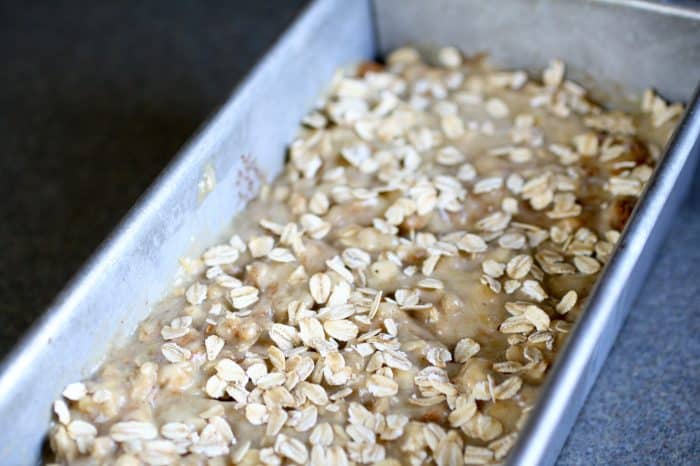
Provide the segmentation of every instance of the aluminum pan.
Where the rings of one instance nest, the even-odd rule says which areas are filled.
[[[638,0],[609,1],[501,0],[495,3],[472,0],[435,0],[430,3],[417,0],[375,0],[375,9],[380,49],[383,53],[407,43],[429,48],[431,44],[452,44],[470,52],[485,52],[502,66],[517,68],[541,68],[553,57],[563,57],[573,68],[572,76],[599,90],[602,77],[603,98],[616,97],[622,89],[638,91],[653,83],[665,96],[690,102],[689,109],[647,187],[621,238],[620,242],[589,298],[587,306],[549,374],[539,400],[509,457],[510,465],[548,465],[554,463],[622,325],[631,305],[649,270],[672,219],[692,180],[699,153],[693,150],[700,134],[700,104],[693,92],[700,78],[700,10],[662,5]]]
[[[4,464],[31,464],[37,461],[48,418],[50,404],[66,383],[89,374],[117,336],[129,334],[150,306],[163,295],[177,266],[177,258],[193,248],[212,242],[255,189],[258,179],[250,173],[262,169],[269,178],[281,167],[285,144],[289,142],[303,113],[326,84],[335,67],[374,55],[375,51],[368,1],[317,0],[300,17],[239,87],[224,106],[174,160],[100,249],[0,367],[0,456]],[[626,257],[644,253],[648,267],[650,255],[662,237],[660,231],[678,201],[683,181],[689,181],[689,148],[699,132],[697,113],[688,119],[655,178],[624,239],[634,254],[619,252],[620,271],[613,278],[629,278],[634,264]],[[538,440],[520,443],[512,458],[522,464],[535,464],[541,460],[553,461],[584,398],[579,390],[574,411],[566,411],[570,397],[558,397],[559,408],[539,404],[546,430],[531,422],[523,436]],[[565,380],[549,385],[565,395],[575,389],[571,383],[583,375],[589,388],[608,350],[593,352],[593,359],[578,358],[579,365],[560,363],[574,372],[574,378],[554,375]],[[615,302],[607,298],[607,308],[601,305],[593,331],[617,330],[624,316],[624,311],[607,312]],[[196,186],[208,164],[215,168],[219,185],[201,202]],[[390,23],[381,10],[392,0],[377,0],[375,7],[380,32]],[[476,1],[454,0],[454,4],[476,7]],[[628,301],[634,294],[630,286],[623,297]],[[544,8],[557,2],[536,2]],[[569,413],[565,420],[551,414]],[[442,41],[433,29],[435,41]],[[683,17],[695,18],[691,11]],[[633,224],[643,225],[636,231]],[[391,21],[400,21],[398,14]]]
[[[311,4],[255,67],[223,106],[173,160],[112,234],[80,271],[0,367],[0,465],[34,465],[39,459],[51,412],[51,403],[66,384],[89,375],[112,344],[131,334],[153,304],[164,296],[178,267],[178,257],[212,243],[230,226],[230,220],[257,190],[260,176],[270,178],[278,173],[283,164],[286,146],[298,130],[298,123],[330,80],[337,68],[371,56],[376,50],[369,2],[345,2],[341,0],[323,0]],[[197,185],[208,166],[213,167],[218,181],[215,189],[202,200]]]

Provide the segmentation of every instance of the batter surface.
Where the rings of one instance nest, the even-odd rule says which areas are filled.
[[[229,242],[211,247],[199,257],[181,260],[189,282],[157,306],[127,346],[113,352],[92,379],[69,385],[54,405],[55,421],[49,434],[54,463],[65,465],[197,465],[498,464],[504,460],[537,397],[538,389],[594,284],[683,109],[647,91],[634,115],[605,109],[587,99],[584,87],[565,79],[565,64],[555,59],[537,80],[520,71],[496,71],[481,60],[466,61],[454,47],[441,49],[430,66],[411,47],[394,51],[384,65],[366,63],[338,72],[322,102],[304,120],[298,138],[291,145],[284,173],[240,214]]]

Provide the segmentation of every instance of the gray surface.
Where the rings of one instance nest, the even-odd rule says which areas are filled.
[[[648,277],[648,286],[640,295],[629,316],[560,456],[558,464],[565,465],[591,464],[602,465],[652,464],[675,465],[696,465],[700,463],[700,275],[700,195],[696,175],[693,196],[680,213],[659,256],[657,266]]]
[[[0,350],[4,352],[39,313],[92,250],[100,242],[183,141],[226,94],[297,9],[297,4],[280,1],[261,5],[225,3],[203,10],[190,3],[149,3],[148,7],[120,3],[120,7],[92,4],[59,6],[2,6],[0,13],[0,40],[6,69],[0,76],[0,102],[5,114],[0,120],[0,193],[6,201],[0,208],[0,262],[1,323]],[[698,429],[700,418],[696,401],[700,393],[698,287],[700,248],[700,215],[688,207],[680,216],[646,290],[632,312],[561,457],[560,464],[697,464],[700,455]],[[696,185],[693,205],[698,205],[700,194]]]

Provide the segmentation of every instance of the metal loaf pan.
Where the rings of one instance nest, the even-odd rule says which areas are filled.
[[[292,140],[299,122],[338,67],[381,55],[391,48],[408,43],[454,44],[469,52],[488,52],[501,66],[539,68],[551,57],[563,57],[573,68],[573,78],[590,84],[592,76],[637,92],[651,83],[665,96],[690,103],[686,115],[628,225],[618,247],[552,371],[541,397],[508,462],[526,465],[553,463],[636,295],[674,213],[691,180],[698,153],[691,151],[700,134],[699,98],[691,95],[700,75],[700,13],[691,9],[671,8],[634,0],[614,2],[590,0],[502,0],[494,3],[475,0],[353,0],[315,0],[235,89],[230,98],[186,145],[0,367],[0,465],[36,464],[40,459],[53,401],[67,383],[89,376],[110,349],[132,333],[151,308],[167,292],[178,269],[178,259],[213,243],[230,225],[231,219],[257,191],[262,179],[270,180],[282,169],[286,145]],[[214,189],[205,196],[198,187],[205,173],[213,172],[217,181]]]

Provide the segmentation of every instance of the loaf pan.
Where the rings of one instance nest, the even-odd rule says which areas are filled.
[[[311,2],[225,102],[186,145],[0,366],[0,463],[14,466],[40,462],[53,402],[67,383],[90,376],[111,349],[126,339],[170,287],[178,272],[179,259],[214,243],[231,226],[231,220],[257,192],[260,184],[279,174],[285,159],[285,147],[294,136],[300,120],[330,80],[335,69],[365,59],[379,58],[390,49],[410,42],[418,45],[453,44],[468,52],[486,52],[499,66],[541,69],[551,57],[562,57],[570,66],[570,77],[597,88],[603,97],[624,101],[628,91],[635,92],[652,83],[665,98],[688,102],[688,110],[627,226],[617,248],[541,392],[540,399],[509,458],[509,464],[553,464],[596,377],[693,176],[698,153],[692,150],[700,134],[699,98],[692,94],[700,76],[700,13],[690,8],[676,8],[640,1],[546,0],[502,0],[494,3],[477,0],[318,0]]]

